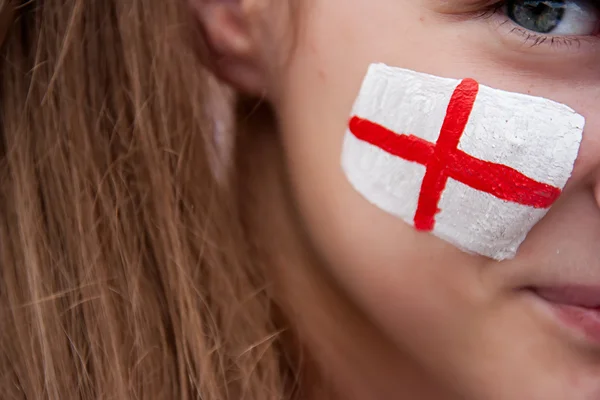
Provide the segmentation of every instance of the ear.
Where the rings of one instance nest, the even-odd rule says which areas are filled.
[[[259,35],[256,27],[255,14],[253,4],[256,0],[188,0],[204,35],[209,52],[208,64],[215,74],[221,79],[229,83],[238,89],[252,95],[262,95],[266,86],[264,69],[260,49]]]

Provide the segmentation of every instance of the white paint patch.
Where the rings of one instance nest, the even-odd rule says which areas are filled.
[[[585,119],[567,106],[546,99],[494,89],[480,85],[468,122],[458,144],[458,150],[474,158],[498,165],[510,167],[534,181],[562,190],[571,175],[581,142]],[[435,223],[431,230],[434,235],[467,252],[479,254],[498,260],[512,258],[529,232],[547,213],[549,205],[544,207],[519,204],[476,189],[451,178],[447,182],[438,203],[439,212],[435,216]],[[375,63],[370,67],[351,115],[376,124],[398,135],[414,135],[436,146],[451,98],[460,81],[433,76]],[[349,129],[346,134],[342,152],[342,166],[350,183],[371,203],[413,225],[428,164],[408,161],[358,137]]]

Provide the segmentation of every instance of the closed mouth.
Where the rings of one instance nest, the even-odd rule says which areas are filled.
[[[590,341],[600,346],[600,287],[572,285],[572,286],[533,288],[527,288],[528,291],[543,302],[548,305],[561,324],[565,326],[570,330],[576,332],[579,337],[583,336],[588,341]]]

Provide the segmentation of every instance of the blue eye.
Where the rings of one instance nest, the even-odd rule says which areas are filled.
[[[505,14],[516,24],[525,29],[536,33],[557,35],[574,36],[583,36],[592,35],[598,33],[600,26],[600,13],[597,6],[593,5],[591,0],[509,0],[505,2]]]

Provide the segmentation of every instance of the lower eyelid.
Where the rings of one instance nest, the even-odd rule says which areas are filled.
[[[485,18],[497,34],[503,36],[507,42],[514,41],[515,46],[518,46],[520,50],[525,49],[533,53],[546,53],[575,54],[596,49],[600,44],[600,37],[596,36],[566,36],[546,35],[527,30],[513,22],[510,18],[503,14],[501,10],[497,10],[494,14]]]

